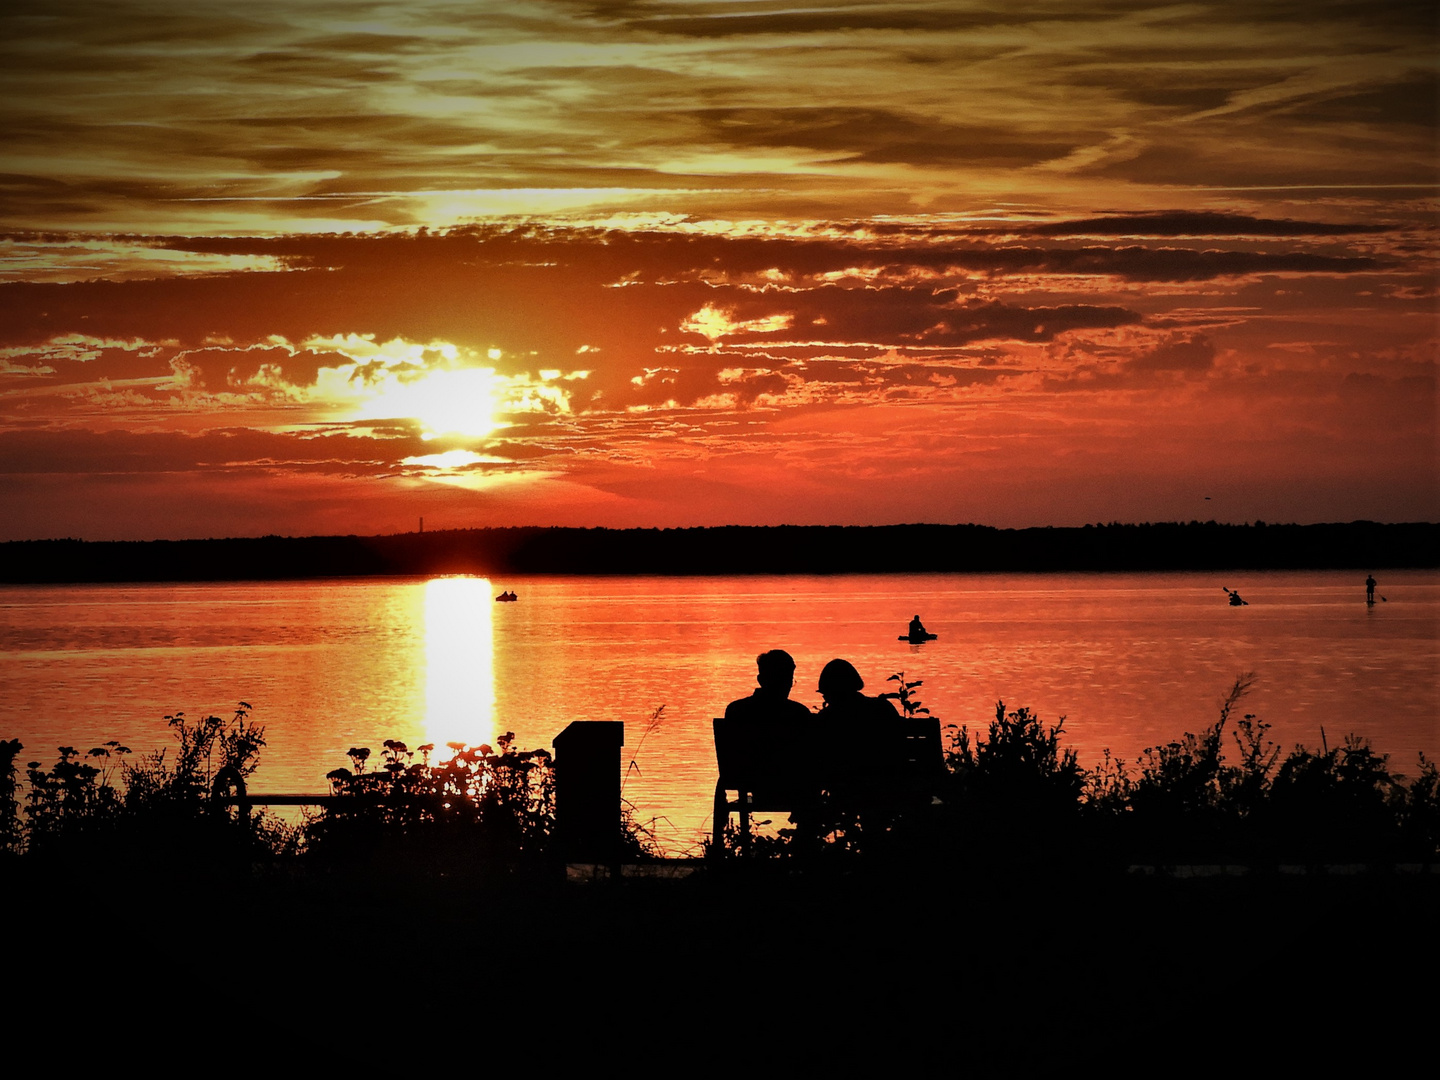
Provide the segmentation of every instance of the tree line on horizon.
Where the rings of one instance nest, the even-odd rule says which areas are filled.
[[[990,572],[1260,570],[1433,568],[1440,565],[1440,523],[1227,524],[1195,521],[1008,529],[980,525],[798,526],[739,526],[633,529],[558,527],[514,527],[435,531],[376,536],[261,537],[138,541],[31,540],[0,543],[0,582],[17,583],[254,580],[441,574],[517,575],[528,574],[618,575],[823,574],[882,572]]]

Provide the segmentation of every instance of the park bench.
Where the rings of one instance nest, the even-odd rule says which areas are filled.
[[[713,722],[719,778],[715,788],[713,820],[713,851],[723,853],[723,835],[732,813],[737,813],[741,850],[747,850],[752,812],[789,812],[815,799],[818,784],[802,765],[817,759],[816,730],[776,732],[747,717],[714,718]],[[873,762],[879,785],[870,787],[870,795],[888,796],[891,803],[928,799],[945,770],[938,718],[923,717],[897,718],[884,755]]]

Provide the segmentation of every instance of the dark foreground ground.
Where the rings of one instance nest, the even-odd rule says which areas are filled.
[[[310,1065],[403,1043],[441,1060],[483,1046],[493,1062],[582,1050],[612,1064],[749,1059],[742,1071],[773,1071],[785,1060],[872,1060],[915,1069],[937,1047],[948,1066],[1010,1074],[1107,1060],[1127,1070],[1145,1061],[1166,1071],[1196,1054],[1231,1059],[1248,1045],[1252,1063],[1318,1051],[1335,1060],[1398,1041],[1423,1045],[1437,990],[1435,939],[1440,874],[1380,872],[1192,876],[936,872],[913,866],[872,873],[797,874],[732,865],[676,879],[564,880],[557,873],[530,880],[251,876],[244,880],[105,881],[41,874],[7,882],[3,900],[12,998],[14,1032],[62,1016],[79,1031],[120,1025],[172,1047],[194,1041],[210,1052],[228,1039],[247,1055],[271,1045]]]

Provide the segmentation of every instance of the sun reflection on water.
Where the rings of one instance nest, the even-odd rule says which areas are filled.
[[[494,739],[495,689],[491,584],[486,578],[450,577],[427,581],[424,604],[426,687],[426,733],[441,758],[449,756],[444,744],[455,741],[474,745]]]

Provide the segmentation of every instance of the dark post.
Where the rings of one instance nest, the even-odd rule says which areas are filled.
[[[577,721],[570,724],[552,740],[556,753],[554,762],[557,836],[566,862],[614,863],[618,861],[621,826],[620,806],[621,774],[620,759],[624,736],[623,723],[618,721]]]

